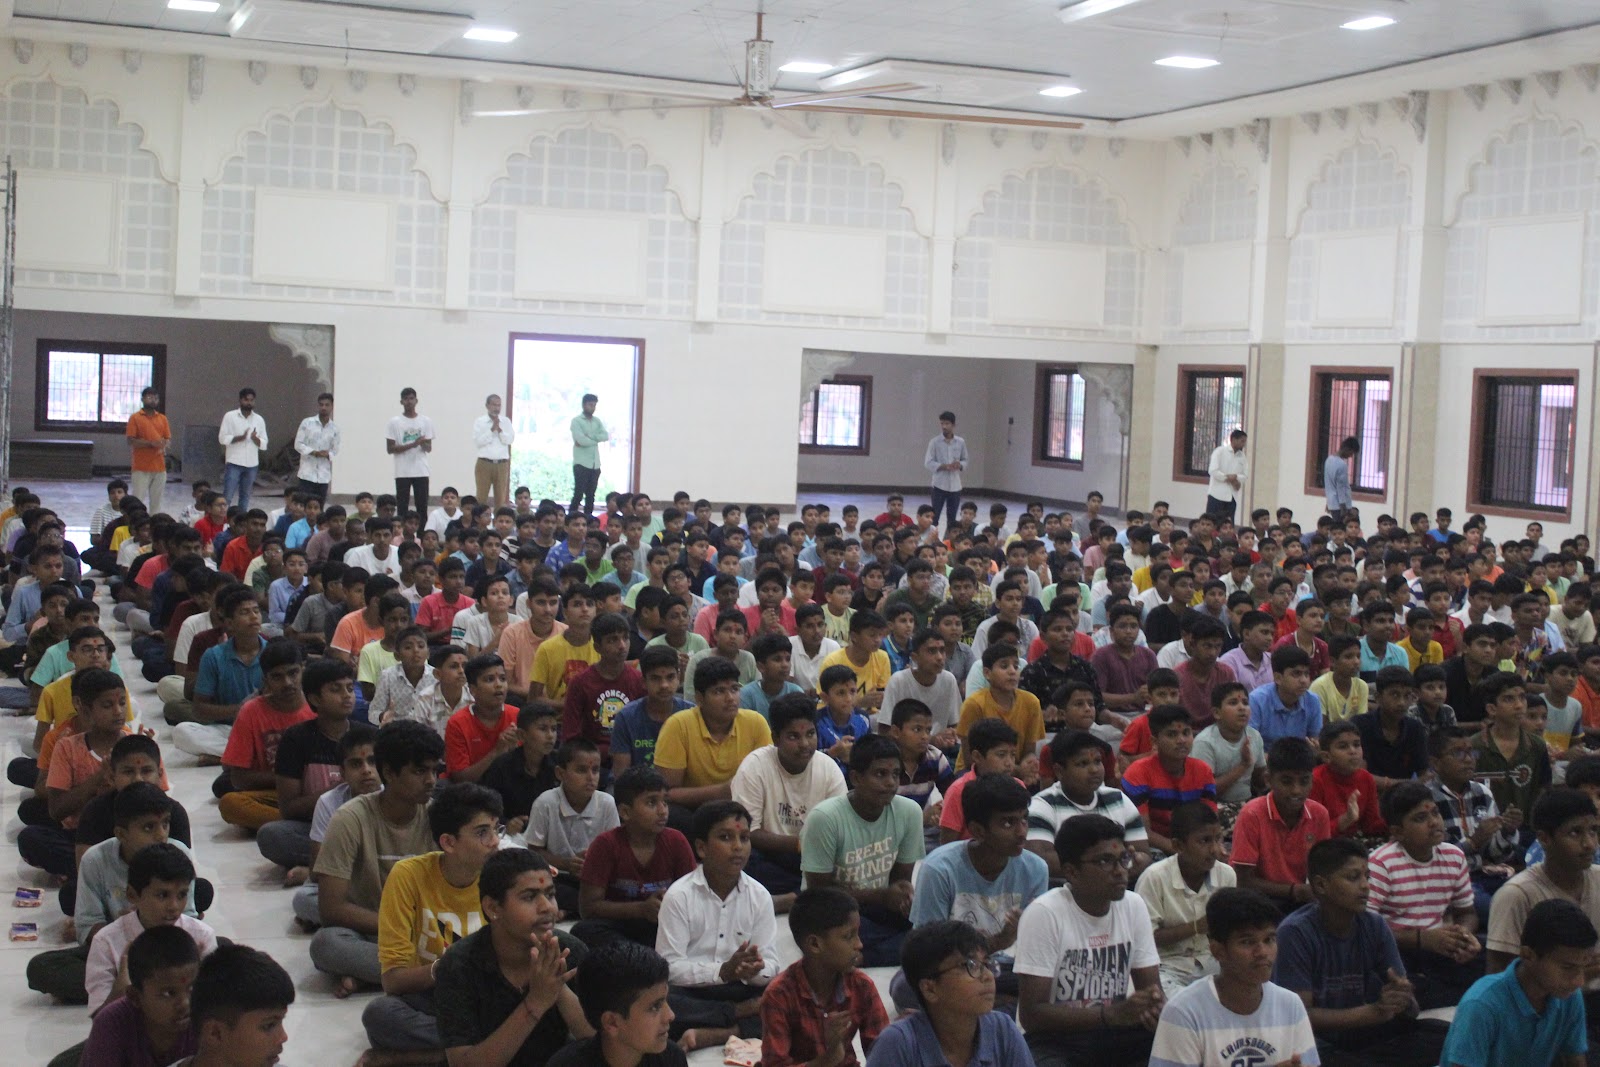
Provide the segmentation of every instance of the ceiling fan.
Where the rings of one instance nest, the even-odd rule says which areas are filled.
[[[1063,119],[986,115],[880,107],[844,106],[844,101],[926,90],[928,86],[910,82],[862,86],[831,91],[780,96],[773,90],[771,61],[772,41],[763,37],[764,12],[757,10],[755,38],[746,41],[745,66],[742,83],[743,93],[726,101],[697,99],[686,103],[660,103],[594,108],[543,107],[473,110],[471,115],[482,118],[518,117],[545,114],[573,114],[605,112],[743,108],[762,112],[792,128],[796,128],[782,117],[788,112],[828,113],[1066,129],[1082,129],[1083,122]]]

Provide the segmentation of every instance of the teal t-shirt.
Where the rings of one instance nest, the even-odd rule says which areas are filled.
[[[921,809],[914,800],[896,795],[875,821],[868,822],[855,812],[848,794],[823,801],[807,815],[801,837],[802,873],[833,874],[841,888],[860,890],[880,889],[888,886],[890,873],[896,864],[912,864],[924,858],[925,850]]]

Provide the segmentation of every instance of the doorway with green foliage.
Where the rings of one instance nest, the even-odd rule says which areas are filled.
[[[599,446],[601,471],[596,502],[608,492],[634,492],[638,479],[636,444],[642,385],[644,344],[643,340],[534,334],[512,334],[510,344],[507,411],[516,433],[511,460],[511,486],[529,488],[535,502],[548,497],[566,507],[573,490],[571,422],[582,413],[582,397],[591,393],[599,397],[595,415],[605,426],[610,438]]]

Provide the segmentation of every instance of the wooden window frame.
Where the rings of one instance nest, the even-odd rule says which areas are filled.
[[[1467,495],[1469,510],[1489,516],[1514,518],[1532,521],[1571,522],[1573,501],[1578,491],[1575,467],[1576,453],[1576,434],[1569,460],[1575,464],[1566,508],[1516,508],[1485,503],[1482,498],[1481,476],[1483,420],[1486,412],[1486,390],[1488,380],[1499,379],[1537,380],[1542,384],[1571,384],[1574,388],[1574,419],[1575,425],[1583,398],[1580,391],[1581,373],[1577,368],[1544,369],[1496,368],[1474,369],[1472,387],[1472,413],[1469,440]]]
[[[1034,407],[1034,431],[1031,454],[1032,466],[1060,470],[1083,471],[1084,459],[1059,459],[1045,455],[1049,427],[1049,405],[1050,379],[1057,374],[1068,374],[1082,376],[1077,364],[1037,364],[1036,369]],[[1070,439],[1070,407],[1068,413],[1069,441]]]
[[[1326,457],[1327,426],[1323,425],[1322,394],[1325,379],[1365,379],[1383,378],[1389,381],[1391,392],[1391,414],[1385,436],[1389,451],[1390,467],[1394,458],[1393,435],[1395,424],[1393,413],[1397,400],[1394,393],[1395,367],[1311,366],[1309,370],[1313,405],[1312,418],[1308,419],[1305,481],[1304,492],[1310,496],[1325,496],[1325,488],[1316,483]],[[1352,488],[1352,500],[1356,502],[1386,504],[1394,475],[1391,469],[1385,473],[1390,483],[1382,494]]]
[[[1174,424],[1174,443],[1172,463],[1172,478],[1174,482],[1210,486],[1209,474],[1195,475],[1187,469],[1185,452],[1188,442],[1187,428],[1192,420],[1191,403],[1192,379],[1198,376],[1237,376],[1243,381],[1243,394],[1241,398],[1241,412],[1246,412],[1249,386],[1245,366],[1241,364],[1180,364],[1177,368],[1178,381],[1177,396],[1177,417]]]
[[[151,386],[164,396],[167,345],[141,343],[40,338],[36,344],[36,362],[34,428],[39,431],[126,435],[127,420],[86,422],[63,420],[49,419],[50,353],[56,351],[96,352],[102,359],[106,354],[151,356],[153,364]]]
[[[841,384],[858,386],[862,393],[860,446],[830,446],[800,443],[798,447],[799,453],[803,455],[848,456],[865,456],[870,455],[872,414],[873,377],[869,375],[838,374],[828,377],[819,383],[817,393],[823,384]]]

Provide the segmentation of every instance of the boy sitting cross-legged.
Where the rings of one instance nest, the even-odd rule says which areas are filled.
[[[212,927],[184,914],[194,877],[193,863],[180,846],[169,842],[148,845],[133,857],[128,869],[127,898],[132,910],[100,930],[91,942],[84,976],[91,1017],[126,992],[130,977],[126,969],[128,946],[144,931],[162,926],[177,926],[193,939],[202,958],[218,946]]]
[[[557,786],[555,758],[561,709],[548,701],[529,701],[518,711],[516,721],[522,744],[498,755],[478,782],[500,794],[506,812],[508,833],[521,834],[527,829],[529,813],[538,797]]]
[[[648,764],[628,768],[614,782],[614,798],[621,825],[598,836],[588,848],[582,868],[578,910],[583,919],[573,926],[573,935],[593,949],[620,938],[654,947],[662,900],[669,886],[695,869],[695,858],[687,839],[667,825],[666,781]]]
[[[555,763],[558,787],[542,793],[532,806],[524,836],[528,846],[546,859],[559,872],[556,879],[558,898],[566,915],[578,914],[580,881],[588,848],[598,836],[621,825],[612,795],[599,791],[600,757],[596,744],[580,737],[567,740],[556,752]]]
[[[258,658],[262,674],[260,694],[243,702],[227,738],[226,748],[221,757],[227,781],[218,783],[213,789],[223,789],[218,806],[224,822],[253,831],[281,817],[275,772],[277,751],[283,733],[290,727],[316,717],[308,705],[302,686],[304,654],[299,644],[281,638],[268,642]]]
[[[342,782],[322,794],[313,813],[310,830],[307,869],[314,867],[333,816],[340,808],[353,799],[376,792],[382,784],[377,771],[375,753],[377,729],[366,723],[353,723],[338,742]],[[298,925],[309,933],[320,925],[317,882],[313,879],[298,889],[293,898],[292,908]]]
[[[751,753],[740,765],[731,785],[732,799],[743,805],[751,816],[752,853],[745,871],[773,895],[778,912],[786,911],[801,883],[801,835],[808,815],[819,803],[847,792],[844,776],[835,760],[818,756],[815,699],[795,692],[778,698],[767,712],[774,742]]]
[[[938,826],[943,803],[941,790],[949,787],[953,774],[948,758],[930,741],[934,714],[929,706],[917,699],[903,698],[887,709],[891,724],[886,734],[899,746],[901,758],[899,795],[912,799],[922,809],[925,838],[928,849],[938,846],[940,834]]]
[[[1317,756],[1310,743],[1300,736],[1281,737],[1269,747],[1267,772],[1268,794],[1247,802],[1235,824],[1231,861],[1241,887],[1257,889],[1275,900],[1286,914],[1314,899],[1308,881],[1307,854],[1314,844],[1331,836],[1329,813],[1322,805],[1309,798]]]
[[[1149,910],[1160,955],[1162,987],[1168,997],[1218,969],[1207,939],[1207,904],[1217,892],[1234,887],[1238,881],[1233,869],[1223,862],[1222,830],[1218,814],[1204,803],[1194,802],[1177,807],[1171,814],[1171,838],[1176,852],[1150,866],[1135,888]]]
[[[797,898],[789,914],[789,925],[802,957],[770,982],[761,1000],[762,1067],[857,1067],[853,1041],[858,1035],[869,1058],[877,1040],[890,1023],[873,980],[858,969],[863,959],[856,899],[842,889],[831,887],[805,889]]]
[[[1202,801],[1215,809],[1217,801],[1215,780],[1210,767],[1189,755],[1193,745],[1192,718],[1183,705],[1162,705],[1152,710],[1147,717],[1156,749],[1155,753],[1132,764],[1124,774],[1122,789],[1144,817],[1152,848],[1166,854],[1176,851],[1170,836],[1171,812],[1180,805]]]
[[[716,801],[695,811],[692,839],[702,865],[673,884],[666,892],[660,908],[656,948],[668,962],[671,975],[670,1001],[675,1018],[673,1029],[687,1050],[724,1043],[733,1034],[748,1038],[758,1036],[761,991],[778,973],[775,917],[769,892],[743,871],[750,854],[749,813],[735,801]]]
[[[1320,1062],[1316,1042],[1304,1003],[1294,993],[1270,981],[1277,955],[1278,909],[1270,899],[1250,890],[1222,887],[1206,903],[1204,916],[1210,953],[1218,965],[1216,974],[1174,993],[1163,1012],[1156,1031],[1150,1063],[1153,1067],[1184,1067],[1214,1064],[1316,1064]]]
[[[192,935],[177,925],[154,926],[140,933],[126,949],[127,986],[123,996],[107,1003],[94,1017],[87,1043],[52,1062],[52,1067],[69,1067],[69,1062],[108,1067],[143,1067],[175,1061],[196,1052],[196,1034],[190,1020],[190,998],[200,965],[200,952]]]
[[[191,1025],[195,1028],[197,1051],[191,1060],[183,1061],[183,1067],[231,1067],[238,1064],[274,1064],[288,1040],[283,1021],[295,999],[294,983],[285,970],[266,953],[241,945],[224,945],[201,962],[191,998]]]

